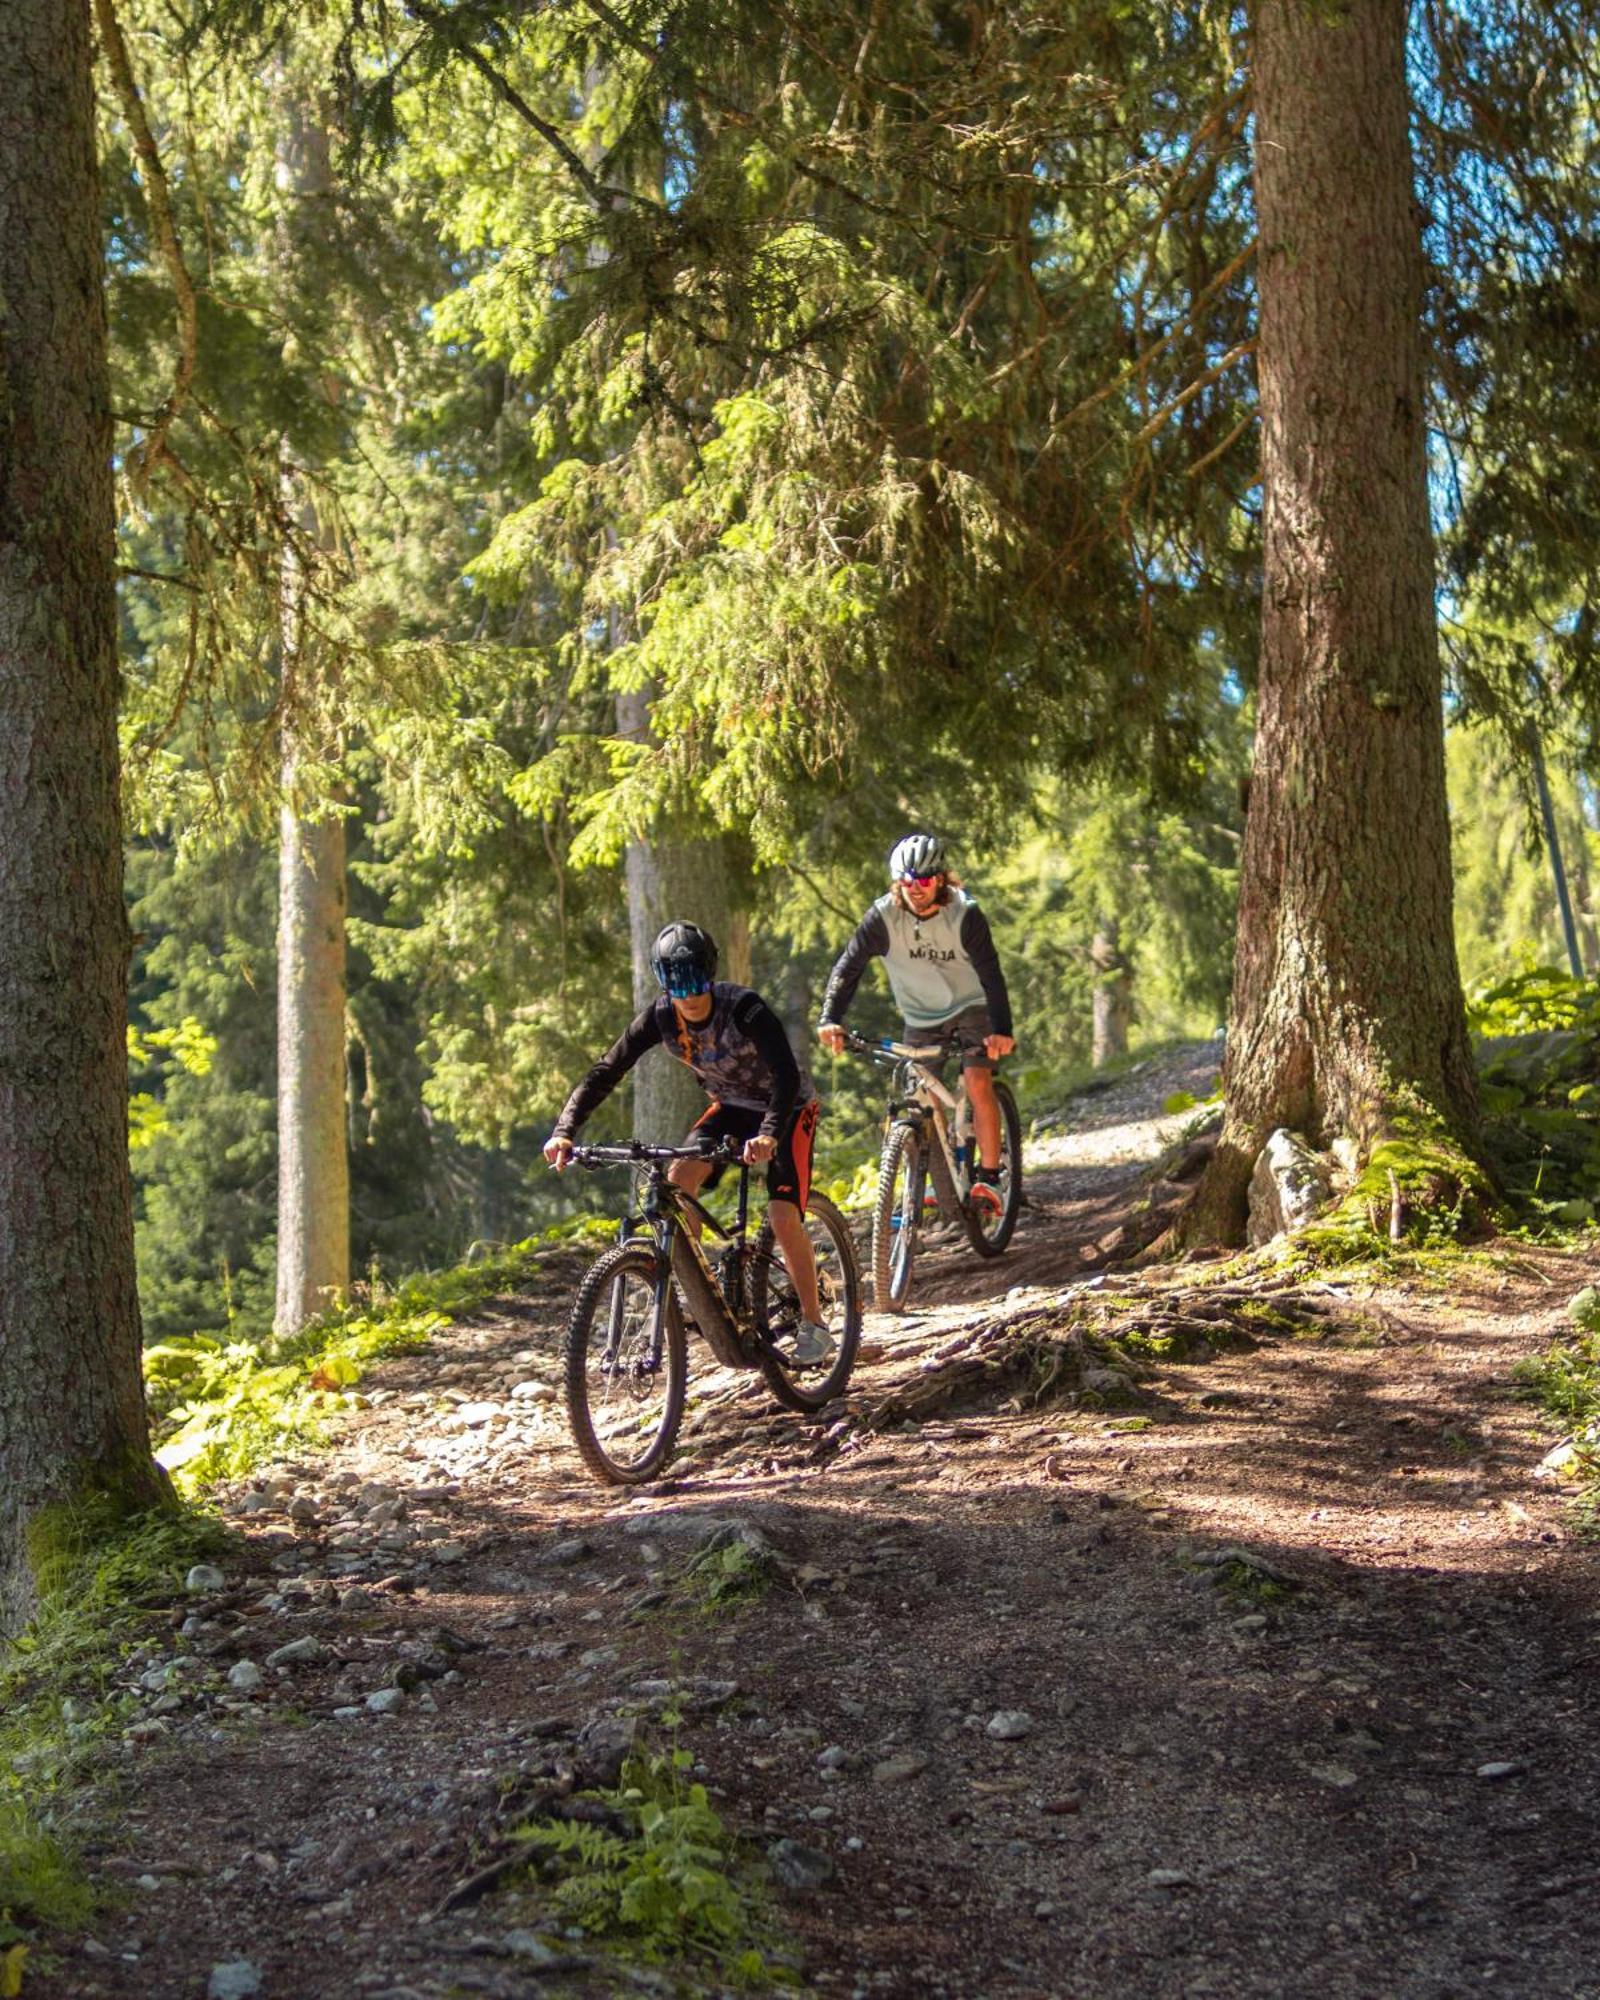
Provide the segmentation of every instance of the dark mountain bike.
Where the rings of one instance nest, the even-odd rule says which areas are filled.
[[[657,1474],[671,1454],[683,1413],[688,1377],[686,1326],[696,1328],[725,1367],[759,1370],[779,1403],[796,1411],[817,1411],[842,1391],[854,1364],[862,1325],[861,1285],[855,1250],[844,1220],[831,1201],[813,1189],[805,1211],[824,1318],[838,1345],[825,1366],[804,1367],[792,1358],[802,1310],[768,1218],[749,1239],[749,1170],[730,1147],[709,1155],[694,1148],[651,1147],[635,1142],[619,1146],[577,1146],[571,1159],[589,1169],[623,1164],[641,1169],[638,1213],[626,1217],[621,1241],[597,1260],[579,1285],[568,1326],[565,1351],[566,1402],[574,1439],[589,1471],[608,1484],[635,1484]],[[672,1160],[709,1158],[712,1164],[739,1166],[737,1212],[730,1227],[666,1177]],[[691,1214],[720,1244],[709,1253],[688,1224]]]
[[[962,1226],[973,1249],[986,1258],[1000,1255],[1011,1241],[1022,1201],[1021,1120],[1010,1085],[996,1076],[994,1086],[1002,1117],[998,1210],[972,1200],[972,1168],[978,1162],[964,1071],[952,1091],[940,1073],[957,1048],[949,1039],[917,1046],[887,1040],[873,1041],[847,1030],[846,1045],[894,1072],[871,1229],[875,1305],[881,1311],[900,1311],[907,1301],[929,1187],[945,1221]]]

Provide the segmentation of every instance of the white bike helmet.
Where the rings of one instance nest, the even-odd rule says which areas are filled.
[[[936,836],[925,833],[912,833],[903,837],[892,850],[889,859],[889,868],[892,879],[900,880],[910,877],[927,877],[948,872],[944,843]]]

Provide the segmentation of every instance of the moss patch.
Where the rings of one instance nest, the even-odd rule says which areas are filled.
[[[214,1519],[190,1510],[130,1518],[103,1499],[50,1510],[33,1526],[41,1604],[34,1622],[0,1658],[0,1950],[36,1927],[68,1927],[86,1922],[94,1900],[73,1853],[81,1819],[93,1798],[88,1786],[107,1738],[117,1732],[123,1711],[107,1690],[116,1663],[180,1597],[187,1566],[220,1550],[225,1540]]]

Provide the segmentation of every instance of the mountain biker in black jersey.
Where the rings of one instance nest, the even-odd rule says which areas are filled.
[[[739,1144],[746,1166],[767,1165],[769,1217],[803,1313],[792,1359],[804,1366],[820,1365],[832,1355],[837,1341],[822,1321],[815,1261],[804,1220],[819,1105],[809,1077],[798,1063],[780,1020],[757,993],[740,985],[716,981],[717,949],[711,936],[694,924],[673,920],[656,937],[650,963],[663,994],[639,1013],[619,1040],[597,1061],[572,1092],[543,1150],[558,1173],[569,1164],[577,1132],[646,1051],[659,1045],[690,1068],[713,1102],[692,1129],[691,1142],[710,1154],[727,1142]],[[670,1169],[670,1181],[693,1196],[721,1172],[707,1160],[677,1160]]]
[[[1001,1116],[992,1081],[993,1063],[1015,1050],[1009,997],[987,919],[950,870],[943,842],[937,836],[916,831],[899,840],[888,858],[892,889],[872,905],[832,969],[821,1011],[818,1039],[835,1054],[844,1046],[843,1020],[870,959],[883,956],[893,994],[905,1021],[908,1042],[936,1033],[957,1043],[971,1103],[979,1163],[974,1169],[971,1200],[1000,1211]]]

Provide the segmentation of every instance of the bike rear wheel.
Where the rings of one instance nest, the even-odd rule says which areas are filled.
[[[970,1191],[963,1207],[963,1217],[971,1246],[982,1256],[995,1257],[1002,1253],[1010,1242],[1020,1210],[1022,1187],[1022,1144],[1020,1115],[1010,1085],[997,1078],[993,1086],[1001,1115],[1001,1151],[998,1192],[1001,1200],[997,1211],[974,1203]]]
[[[824,1372],[798,1364],[790,1356],[802,1316],[794,1285],[775,1239],[770,1218],[763,1222],[752,1256],[751,1310],[757,1337],[756,1359],[772,1393],[782,1406],[799,1411],[819,1410],[843,1390],[855,1362],[862,1327],[862,1290],[856,1250],[844,1218],[830,1200],[813,1190],[807,1204],[804,1221],[815,1259],[823,1319],[837,1344]]]
[[[872,1257],[875,1305],[879,1311],[897,1312],[903,1309],[909,1293],[922,1216],[927,1168],[920,1135],[915,1126],[900,1122],[891,1128],[883,1148],[872,1225]]]
[[[565,1342],[566,1403],[574,1440],[587,1468],[602,1482],[621,1485],[637,1483],[654,1475],[670,1455],[683,1414],[687,1380],[687,1347],[679,1307],[670,1285],[662,1296],[659,1259],[652,1245],[637,1242],[621,1244],[604,1254],[585,1275],[574,1301]]]

